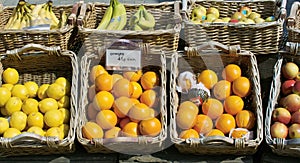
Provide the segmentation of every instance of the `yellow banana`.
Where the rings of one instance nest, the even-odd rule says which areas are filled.
[[[4,28],[5,29],[9,29],[9,28],[12,24],[17,18],[18,16],[18,12],[20,12],[20,6],[16,6],[13,10],[13,11],[9,19]]]
[[[48,8],[49,15],[51,20],[52,20],[53,24],[54,24],[58,25],[59,21],[59,19],[58,19],[53,11],[53,5],[52,1],[49,1],[48,4],[49,7]]]
[[[107,8],[104,15],[101,20],[101,21],[98,26],[97,29],[101,30],[106,29],[106,28],[109,24],[113,14],[113,0],[111,0],[110,3],[109,7]]]
[[[144,6],[140,6],[143,14],[142,18],[139,20],[138,25],[145,30],[147,30],[153,28],[154,28],[155,24],[155,20],[154,16],[145,9]]]
[[[43,4],[39,4],[35,6],[36,7],[32,10],[31,14],[33,18],[37,18],[39,14],[40,11],[45,4],[44,2]]]
[[[126,26],[127,18],[126,13],[126,9],[124,5],[117,0],[114,0],[114,3],[113,14],[109,24],[106,29],[109,30],[121,30]]]
[[[61,9],[60,12],[60,17],[58,25],[58,28],[63,28],[66,24],[67,20],[67,16],[65,10]]]

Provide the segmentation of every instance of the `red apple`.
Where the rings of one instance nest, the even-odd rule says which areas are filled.
[[[296,81],[293,87],[292,92],[296,94],[300,95],[300,81]]]
[[[296,82],[295,80],[291,79],[289,80],[284,81],[282,85],[281,86],[281,90],[284,95],[287,95],[292,93],[293,87]]]
[[[282,73],[285,78],[288,79],[293,79],[298,75],[299,69],[299,68],[295,63],[291,62],[287,62],[284,66],[283,64],[282,71]]]
[[[297,123],[293,124],[288,128],[289,132],[289,137],[292,139],[296,138],[300,138],[300,124],[295,124]]]
[[[300,111],[295,111],[297,112],[292,113],[291,119],[291,123],[294,124],[295,123],[300,124]]]
[[[230,23],[238,23],[240,21],[236,19],[232,19],[231,18]]]
[[[284,100],[282,102],[282,106],[291,112],[294,112],[299,110],[300,108],[300,96],[296,94],[292,93],[293,94],[290,94],[284,98]]]
[[[280,122],[275,122],[271,127],[270,132],[271,130],[271,137],[274,138],[286,138],[288,134],[288,127],[284,124]]]
[[[289,111],[287,109],[283,108],[279,107],[281,108],[277,108],[273,110],[272,115],[272,120],[277,122],[281,122],[282,123],[287,124],[289,123],[291,119],[291,115]]]

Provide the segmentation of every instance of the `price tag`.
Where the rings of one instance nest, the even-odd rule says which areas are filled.
[[[117,49],[106,49],[106,68],[112,70],[136,70],[141,69],[141,53],[142,53],[140,49],[131,50]]]

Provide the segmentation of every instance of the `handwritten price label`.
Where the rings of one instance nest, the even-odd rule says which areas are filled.
[[[108,69],[117,70],[134,70],[141,69],[141,50],[127,50],[111,49],[107,49],[106,52],[106,66]]]

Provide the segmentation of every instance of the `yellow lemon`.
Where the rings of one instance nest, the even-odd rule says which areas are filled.
[[[42,84],[39,88],[37,92],[37,94],[38,98],[42,100],[43,99],[47,98],[46,90],[47,90],[50,85],[51,84]]]
[[[58,103],[58,107],[61,108],[70,108],[70,100],[69,96],[66,95],[64,96],[57,101]]]
[[[71,85],[69,81],[65,78],[64,77],[60,77],[56,79],[54,83],[56,83],[64,87],[66,95],[70,95],[71,93]]]
[[[6,106],[5,105],[7,101],[8,101],[11,96],[11,93],[8,88],[2,87],[0,87],[0,107]]]
[[[22,107],[22,100],[18,97],[11,97],[7,102],[5,105],[5,109],[8,115],[13,115],[11,114],[17,111],[20,111]]]
[[[46,135],[45,134],[44,130],[42,128],[35,126],[30,127],[27,131],[27,132],[36,134],[42,136]]]
[[[64,87],[59,84],[55,83],[54,83],[50,85],[46,91],[47,96],[56,100],[58,100],[64,96],[65,95],[65,91]]]
[[[3,137],[6,138],[12,138],[22,133],[17,129],[15,128],[9,128],[3,133]]]
[[[2,107],[1,106],[0,111],[3,117],[4,116],[8,116],[8,114],[5,108],[6,107]]]
[[[31,97],[32,98],[37,96],[37,92],[39,88],[38,84],[37,83],[32,81],[27,81],[29,82],[25,82],[24,85],[27,89],[28,91],[29,97]]]
[[[46,98],[40,101],[38,107],[39,105],[39,110],[43,113],[45,113],[50,110],[57,110],[58,108],[58,104],[56,100],[52,98]]]
[[[50,110],[46,112],[44,116],[44,121],[47,126],[52,127],[57,127],[61,125],[61,123],[62,125],[64,120],[63,117],[62,112],[59,110]]]
[[[0,135],[2,135],[9,127],[9,123],[7,119],[2,117],[0,117]]]
[[[12,89],[11,93],[13,97],[19,97],[22,101],[26,100],[29,96],[28,90],[27,89],[24,85],[20,84],[16,84]]]
[[[48,129],[45,134],[46,137],[58,137],[61,141],[64,137],[64,134],[62,130],[58,127],[52,127]]]
[[[42,113],[38,112],[33,112],[29,114],[27,118],[27,123],[28,127],[36,126],[37,127],[43,128],[44,126],[44,120],[43,120],[44,118]]]
[[[18,129],[20,131],[24,130],[27,124],[27,115],[21,111],[17,111],[15,112],[11,115],[9,123],[10,125],[10,127]]]
[[[3,78],[4,83],[13,84],[14,84],[18,83],[19,79],[19,74],[17,70],[13,68],[8,68],[4,70],[2,76],[2,80]]]
[[[65,124],[69,123],[70,119],[70,115],[71,117],[70,112],[68,109],[62,108],[60,108],[57,110],[61,111],[63,120],[63,124],[64,122]]]
[[[38,106],[39,102],[35,99],[31,98],[29,98],[25,100],[22,105],[22,111],[26,114],[28,115],[29,114],[33,112],[37,112],[39,111]]]
[[[63,124],[58,127],[63,131],[64,135],[64,138],[67,137],[70,127],[68,124]]]
[[[11,91],[14,85],[12,84],[3,84],[2,87],[4,87],[8,89],[10,90],[8,91]]]

